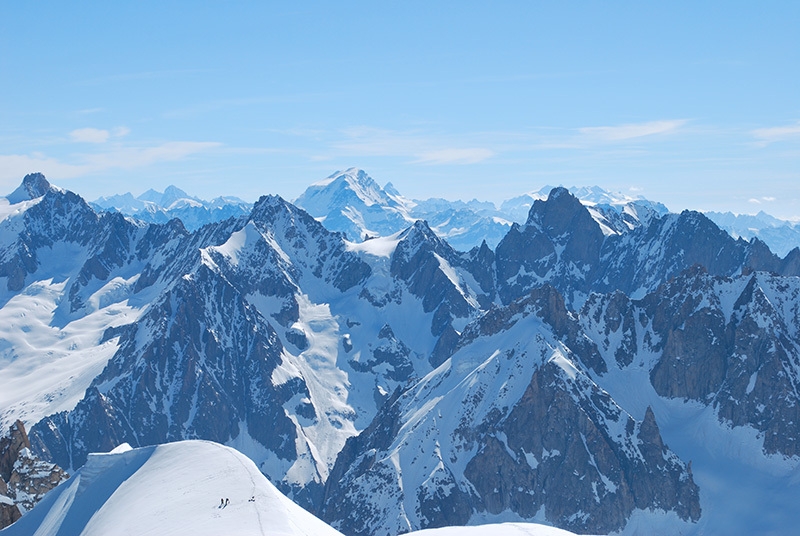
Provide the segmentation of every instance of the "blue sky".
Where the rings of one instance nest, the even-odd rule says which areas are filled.
[[[783,218],[800,218],[800,2],[517,2],[144,2],[0,2],[0,193],[11,192],[27,172],[43,171],[52,182],[89,198],[175,185],[203,198],[234,194],[250,201],[272,192],[293,200],[309,184],[343,168],[361,167],[382,184],[391,181],[404,196],[500,200],[547,185],[594,185],[662,201],[673,211],[685,208],[753,213],[762,210]]]

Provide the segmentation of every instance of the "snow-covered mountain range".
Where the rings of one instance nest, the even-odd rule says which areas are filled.
[[[433,225],[412,217],[414,206],[390,188],[378,189],[364,173],[347,171],[309,189],[303,203],[327,208],[338,195],[351,205],[368,198],[377,212],[352,211],[340,217],[380,236],[363,240],[325,228],[338,214],[313,214],[276,196],[263,196],[247,214],[211,223],[191,233],[181,222],[147,223],[91,208],[80,196],[51,186],[42,175],[30,175],[0,206],[0,415],[3,430],[20,418],[28,428],[32,452],[72,473],[85,466],[92,452],[106,452],[126,442],[136,447],[192,439],[212,440],[243,452],[279,490],[345,534],[390,534],[451,525],[535,521],[582,533],[633,533],[645,526],[662,533],[781,532],[797,525],[793,501],[800,499],[800,414],[800,249],[779,258],[762,241],[734,239],[699,212],[672,213],[640,200],[580,199],[564,187],[530,198],[525,222],[508,225],[496,245],[457,249]],[[391,205],[404,227],[380,229],[384,205]]]
[[[151,189],[136,197],[129,193],[100,198],[89,204],[97,211],[118,212],[148,223],[165,223],[174,218],[180,219],[186,228],[193,231],[207,224],[246,214],[252,209],[252,204],[232,196],[223,196],[207,201],[191,196],[182,190],[172,185],[166,188],[163,193]]]
[[[307,211],[324,224],[328,229],[345,233],[350,240],[361,241],[366,236],[385,236],[401,230],[417,219],[426,220],[433,230],[458,250],[467,251],[485,241],[493,249],[506,234],[512,223],[524,224],[534,200],[546,200],[553,187],[546,186],[503,201],[498,208],[493,203],[475,200],[469,202],[440,199],[414,200],[402,196],[391,183],[382,188],[363,170],[352,168],[344,171],[338,171],[327,178],[310,186],[294,203]],[[610,223],[612,229],[632,228],[655,216],[662,216],[670,212],[663,204],[645,199],[612,192],[595,187],[572,187],[568,190],[583,203],[598,221]],[[754,216],[728,213],[706,212],[706,216],[735,238],[741,237],[747,240],[756,237],[768,245],[771,250],[782,257],[800,245],[800,223],[776,219],[762,212]]]
[[[492,247],[497,244],[512,223],[497,210],[493,204],[474,200],[470,202],[448,201],[443,199],[413,200],[404,197],[389,183],[383,189],[363,170],[352,168],[342,172],[337,172],[325,179],[310,186],[294,203],[319,220],[330,230],[344,233],[349,240],[362,241],[367,237],[387,236],[400,231],[417,220],[425,220],[438,236],[447,240],[453,248],[466,251],[481,244],[484,240]]]
[[[387,236],[403,230],[416,220],[425,220],[435,232],[457,250],[467,251],[485,242],[494,249],[513,223],[525,223],[534,200],[546,200],[553,186],[546,186],[503,201],[499,208],[487,201],[456,201],[434,198],[423,200],[405,198],[390,182],[382,187],[363,170],[352,168],[336,172],[327,178],[311,185],[293,203],[311,214],[330,230],[345,233],[349,240],[363,241],[365,237]],[[165,223],[174,218],[179,218],[189,231],[195,231],[204,225],[247,214],[253,205],[233,196],[225,196],[206,201],[190,195],[175,186],[168,186],[164,192],[149,190],[136,198],[130,193],[99,198],[89,204],[96,210],[118,212],[148,223]],[[568,190],[583,203],[599,221],[611,222],[612,227],[626,226],[630,228],[638,225],[643,218],[666,215],[670,210],[660,203],[595,187],[572,187]],[[706,216],[735,238],[741,237],[747,240],[757,237],[780,257],[800,245],[800,224],[775,218],[763,212],[753,216],[728,213],[706,212]]]
[[[768,245],[772,251],[781,256],[788,254],[791,250],[800,245],[800,222],[781,220],[761,211],[755,215],[736,214],[730,213],[709,212],[705,214],[721,228],[736,238],[741,237],[747,240],[757,237]]]

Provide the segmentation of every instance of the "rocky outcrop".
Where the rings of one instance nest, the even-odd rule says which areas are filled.
[[[602,533],[618,530],[625,525],[633,509],[655,508],[675,511],[681,519],[696,521],[700,518],[699,492],[686,465],[663,444],[652,410],[647,411],[643,422],[638,423],[618,408],[607,394],[583,381],[564,386],[564,370],[551,362],[536,372],[523,397],[494,434],[486,438],[477,454],[466,466],[465,475],[479,493],[481,508],[494,515],[509,510],[530,519],[543,507],[547,520],[556,525],[580,533]],[[584,389],[590,396],[575,398],[575,393]],[[617,432],[624,429],[621,438]]]
[[[10,427],[8,435],[0,437],[0,478],[6,482],[9,481],[12,471],[21,451],[26,448],[30,448],[30,442],[24,426],[21,421],[17,421]]]
[[[7,497],[7,490],[5,487],[5,483],[0,483],[0,529],[9,526],[20,518],[22,514],[16,504],[13,503],[13,500]]]
[[[703,401],[714,406],[720,419],[735,426],[751,426],[763,434],[765,453],[800,456],[800,344],[798,314],[796,306],[800,291],[796,278],[787,280],[759,272],[734,279],[713,278],[699,270],[688,272],[644,300],[641,305],[653,319],[653,330],[660,337],[661,356],[651,373],[651,380],[657,392],[664,396]],[[724,303],[728,293],[738,295],[731,306]]]
[[[23,423],[18,421],[10,427],[9,434],[0,439],[0,529],[16,521],[21,515],[30,510],[51,490],[67,479],[69,475],[56,465],[42,460],[31,452],[31,445]]]
[[[720,421],[729,425],[751,427],[760,433],[765,453],[791,457],[800,455],[800,395],[800,310],[797,306],[800,295],[800,280],[757,272],[730,278],[710,275],[703,267],[694,266],[640,300],[631,300],[621,293],[590,296],[581,312],[581,324],[603,354],[609,368],[627,370],[636,358],[640,367],[648,367],[650,383],[661,397],[690,400],[712,406]]]
[[[605,238],[599,224],[594,220],[585,206],[564,188],[554,188],[546,201],[536,200],[531,208],[525,226],[514,225],[496,249],[497,278],[500,296],[504,303],[525,295],[531,288],[549,282],[557,288],[572,302],[574,292],[586,293],[601,266],[600,255]]]
[[[434,368],[450,355],[458,340],[458,334],[453,324],[465,324],[467,320],[476,316],[483,305],[491,305],[495,291],[491,273],[485,269],[494,256],[485,244],[467,254],[460,254],[451,248],[447,242],[439,238],[424,221],[416,221],[414,225],[402,233],[391,258],[390,275],[402,282],[409,292],[420,299],[425,313],[433,312],[430,333],[439,340],[429,357],[429,362]],[[468,279],[480,282],[476,287],[468,284]]]

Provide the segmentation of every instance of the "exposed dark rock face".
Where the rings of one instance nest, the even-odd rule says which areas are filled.
[[[414,371],[413,366],[409,359],[410,350],[403,342],[397,339],[389,324],[383,326],[378,335],[378,345],[372,351],[372,357],[364,361],[349,360],[350,365],[356,370],[363,372],[372,370],[376,367],[384,365],[388,367],[387,377],[397,381],[406,381]]]
[[[340,528],[345,534],[357,534],[367,526],[375,527],[386,521],[380,508],[372,505],[366,496],[349,496],[344,477],[351,474],[358,478],[377,468],[377,449],[387,449],[400,429],[400,409],[397,402],[402,393],[399,388],[390,397],[367,428],[359,435],[348,439],[339,455],[326,483],[323,500],[318,510],[324,519],[342,519],[339,513],[354,507],[360,511],[355,515],[349,516],[342,521]],[[389,473],[377,476],[380,481],[386,484],[384,492],[398,498],[399,492]],[[410,525],[401,525],[400,530],[409,531]]]
[[[24,513],[30,510],[43,498],[46,493],[68,478],[68,474],[55,464],[43,461],[31,452],[31,445],[23,423],[18,420],[10,429],[8,435],[0,438],[0,529],[16,521]]]
[[[105,452],[124,442],[139,446],[191,438],[209,439],[223,443],[239,435],[239,423],[246,423],[252,435],[279,456],[290,460],[294,455],[295,430],[281,406],[297,392],[285,385],[275,387],[270,374],[281,362],[281,344],[271,326],[223,279],[203,265],[195,273],[180,280],[142,320],[138,329],[121,342],[119,351],[70,415],[57,415],[37,424],[31,433],[39,450],[48,452],[56,462],[67,467],[81,467],[89,452]]]
[[[9,526],[20,518],[22,514],[20,512],[16,504],[9,498],[7,498],[7,491],[5,488],[5,482],[0,485],[0,529]]]
[[[498,514],[509,511],[525,519],[543,513],[549,522],[584,534],[621,530],[635,509],[657,508],[673,512],[690,523],[700,517],[699,491],[687,466],[663,444],[652,410],[638,423],[612,400],[582,369],[596,364],[596,375],[605,372],[603,359],[593,342],[583,334],[577,317],[567,311],[559,294],[551,287],[544,287],[505,307],[494,309],[466,328],[455,352],[445,364],[384,407],[371,426],[346,444],[327,486],[322,516],[348,534],[390,534],[411,529],[464,524],[476,513]],[[570,343],[580,348],[580,354],[571,351]],[[514,341],[510,347],[495,341]]]
[[[800,285],[797,278],[787,278],[758,272],[733,278],[713,276],[697,265],[639,301],[632,301],[620,294],[607,296],[593,295],[582,310],[582,322],[603,352],[615,356],[609,365],[625,369],[639,350],[656,355],[650,366],[650,380],[657,393],[665,397],[692,400],[713,406],[720,420],[735,426],[749,426],[762,433],[765,453],[797,457],[800,434],[800,377],[797,372],[800,367]],[[637,340],[643,341],[645,347],[637,348]],[[618,341],[615,349],[610,340]]]
[[[652,411],[648,411],[642,423],[637,423],[617,407],[606,393],[585,382],[564,385],[563,370],[554,364],[549,363],[536,372],[523,397],[500,426],[505,444],[496,435],[488,437],[476,456],[467,465],[465,474],[480,495],[483,509],[494,515],[510,509],[524,517],[533,517],[543,506],[549,522],[579,533],[609,532],[623,527],[633,509],[659,508],[674,510],[683,519],[699,520],[700,514],[698,489],[686,467],[662,442]],[[614,435],[614,426],[625,429],[623,438]],[[558,493],[553,492],[552,482],[558,482]],[[588,390],[589,396],[580,396]]]
[[[638,351],[638,345],[634,314],[631,305],[631,300],[623,292],[617,291],[609,295],[602,295],[594,294],[590,295],[580,314],[583,319],[589,319],[590,325],[598,327],[599,331],[593,339],[597,345],[608,351],[612,343],[609,338],[612,333],[619,333],[619,339],[611,350],[616,366],[625,367],[631,364]]]
[[[14,204],[30,200],[36,199],[44,195],[53,188],[42,173],[31,173],[24,177],[21,185],[11,194],[6,197],[10,203]]]
[[[495,254],[493,250],[489,248],[484,240],[480,246],[471,250],[462,256],[466,258],[465,265],[468,271],[472,274],[479,286],[481,291],[478,295],[477,298],[482,308],[487,309],[490,307],[496,294],[497,284],[495,278],[495,272],[493,268],[495,261]]]
[[[280,245],[295,253],[291,258],[294,267],[308,271],[316,277],[330,282],[334,287],[343,292],[363,281],[371,272],[371,267],[355,255],[347,251],[342,240],[342,235],[331,233],[307,213],[277,196],[264,196],[255,205],[249,219],[259,230],[277,240]]]
[[[451,354],[460,336],[453,325],[458,322],[464,323],[478,314],[483,304],[490,305],[495,293],[491,264],[494,255],[485,243],[467,254],[457,252],[435,234],[424,221],[418,221],[403,234],[391,257],[390,272],[393,277],[402,282],[411,294],[420,298],[424,313],[433,312],[430,333],[439,339],[429,358],[430,364],[435,368]],[[466,278],[478,282],[478,288],[473,288],[467,283]]]
[[[422,221],[417,221],[405,234],[398,244],[391,258],[391,275],[405,282],[410,292],[421,299],[424,312],[434,312],[434,318],[430,332],[435,336],[441,336],[454,318],[468,317],[475,309],[475,305],[467,300],[464,290],[455,285],[446,272],[447,268],[442,266],[443,261],[450,267],[459,267],[463,262],[459,255],[447,243],[442,240]]]
[[[3,481],[8,482],[20,452],[25,448],[30,448],[30,442],[24,426],[21,421],[17,421],[10,429],[8,434],[0,438],[0,477]]]
[[[651,380],[658,393],[665,396],[693,399],[713,404],[722,420],[737,426],[749,425],[763,433],[765,452],[796,456],[800,454],[800,400],[798,393],[800,362],[800,342],[797,331],[797,300],[800,294],[796,280],[784,281],[764,274],[754,274],[735,280],[714,279],[699,271],[678,279],[643,303],[646,310],[661,321],[654,321],[654,328],[664,342],[661,358],[651,374]],[[730,311],[725,311],[716,295],[726,287],[740,288],[746,282]]]
[[[600,269],[600,253],[605,238],[600,227],[580,201],[563,188],[554,188],[547,201],[535,200],[525,226],[513,226],[506,237],[498,245],[496,252],[497,278],[501,298],[505,304],[525,294],[533,287],[549,281],[572,301],[574,292],[587,292],[590,283],[594,281],[596,272]]]
[[[36,272],[41,264],[40,255],[52,255],[54,247],[70,247],[82,250],[82,254],[75,257],[86,259],[73,280],[69,282],[67,293],[70,314],[78,313],[84,306],[87,296],[102,281],[106,281],[116,273],[143,273],[136,283],[136,290],[141,290],[157,280],[149,274],[164,273],[164,262],[173,261],[173,255],[156,255],[170,249],[174,256],[176,247],[189,235],[178,221],[164,226],[143,227],[123,218],[120,214],[96,214],[81,197],[71,192],[49,189],[37,204],[27,209],[21,217],[21,231],[17,240],[0,253],[0,277],[8,277],[7,288],[16,292],[23,288],[27,277]]]
[[[512,326],[519,318],[533,313],[540,317],[586,366],[601,374],[607,370],[606,366],[594,342],[583,334],[577,315],[568,310],[561,294],[553,286],[546,285],[532,289],[527,297],[511,302],[508,306],[492,308],[478,321],[467,326],[460,338],[456,348],[465,347],[481,336],[491,336]]]

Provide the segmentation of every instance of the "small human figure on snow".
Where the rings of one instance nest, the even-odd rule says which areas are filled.
[[[225,502],[224,498],[221,498],[221,502],[218,508],[223,508],[225,504]]]
[[[227,498],[226,497],[224,504],[227,507],[229,503],[229,499]]]

